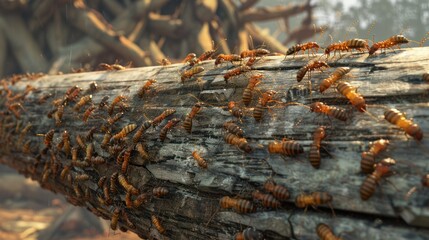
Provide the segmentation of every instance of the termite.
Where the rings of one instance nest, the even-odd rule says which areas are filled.
[[[139,190],[129,183],[128,182],[124,175],[121,173],[119,173],[118,178],[118,180],[121,185],[126,191],[131,193],[133,195],[137,195],[139,194]]]
[[[199,153],[197,151],[193,151],[192,154],[193,157],[196,161],[200,167],[206,169],[208,166],[208,164],[205,159],[201,157]]]
[[[310,54],[310,50],[311,50],[313,54],[317,52],[320,47],[317,43],[318,42],[306,42],[308,43],[298,44],[297,44],[288,49],[286,53],[286,56],[294,54],[293,55],[295,56],[298,52],[302,51],[305,53],[308,49],[308,54]]]
[[[160,134],[159,137],[162,142],[166,139],[167,135],[168,132],[177,124],[182,120],[175,118],[174,118],[170,120],[169,120],[165,126],[160,130]]]
[[[110,226],[112,230],[116,230],[117,229],[118,219],[119,221],[120,210],[117,206],[114,210],[113,214],[112,215],[111,222]]]
[[[263,76],[262,74],[258,73],[259,74],[255,74],[250,77],[247,87],[244,89],[242,99],[245,106],[248,106],[250,103],[252,99],[253,95],[253,91],[255,90],[256,86],[260,84]]]
[[[321,240],[342,240],[342,238],[335,236],[335,235],[332,230],[329,226],[323,223],[319,223],[316,228],[316,232],[318,236]]]
[[[224,129],[230,133],[231,133],[239,137],[243,137],[243,131],[239,126],[232,122],[225,122],[223,125]]]
[[[241,58],[252,57],[257,57],[264,56],[270,54],[270,51],[266,49],[260,48],[256,49],[250,50],[245,50],[241,52],[240,56]]]
[[[134,143],[138,143],[140,140],[144,132],[148,129],[153,125],[153,122],[151,120],[147,120],[142,123],[133,136],[133,138],[132,139]]]
[[[281,205],[280,201],[277,200],[273,195],[269,194],[265,194],[257,190],[256,190],[252,192],[252,195],[253,199],[258,200],[260,200],[263,206],[266,207],[275,208],[279,208]]]
[[[75,111],[79,111],[81,107],[82,107],[92,101],[92,95],[88,95],[81,97],[81,98],[76,104],[74,107],[74,109]]]
[[[321,102],[315,102],[311,104],[310,105],[310,111],[313,112],[324,114],[328,116],[331,116],[337,119],[342,121],[346,121],[348,119],[346,111],[344,109],[330,106],[325,104]]]
[[[418,141],[422,140],[423,136],[423,132],[419,126],[411,120],[407,119],[406,119],[405,115],[398,110],[396,109],[390,109],[386,111],[385,110],[384,115],[385,119],[392,124],[393,124],[404,130],[407,134],[411,136]]]
[[[281,141],[274,141],[269,143],[268,145],[268,149],[269,153],[284,154],[282,155],[289,156],[294,156],[303,153],[304,151],[301,145],[297,142],[293,140],[288,140],[284,139]]]
[[[186,80],[192,78],[193,76],[202,72],[205,70],[202,66],[195,66],[191,68],[191,69],[183,71],[181,74],[181,80],[183,84],[185,81]]]
[[[360,195],[362,200],[368,200],[374,193],[376,189],[376,187],[379,183],[382,177],[387,175],[391,173],[390,168],[391,165],[395,164],[395,163],[394,159],[392,162],[389,158],[388,161],[380,161],[382,162],[376,164],[375,169],[372,174],[368,175],[367,177],[362,184],[360,188]],[[384,163],[387,162],[388,164]]]
[[[246,72],[250,71],[252,69],[248,66],[241,66],[234,68],[228,71],[224,74],[224,78],[225,82],[229,82],[227,81],[232,77],[237,76]]]
[[[277,199],[281,201],[284,201],[290,198],[290,194],[287,188],[284,187],[275,183],[275,182],[271,180],[267,180],[264,184],[264,189],[269,192]]]
[[[96,108],[95,106],[91,106],[87,108],[84,113],[82,117],[82,121],[86,123],[91,115],[92,113]]]
[[[251,213],[256,211],[256,209],[253,204],[249,201],[244,199],[239,199],[231,198],[227,196],[225,196],[220,199],[220,204],[221,208],[227,209],[229,208],[233,208],[239,213]]]
[[[409,41],[405,36],[401,35],[395,35],[383,41],[377,42],[372,45],[369,51],[369,55],[370,55],[374,54],[377,50],[382,49],[392,48],[393,46],[398,45],[398,48],[400,48],[399,44],[405,44],[409,43]]]
[[[164,187],[155,187],[154,189],[153,187],[152,194],[157,197],[162,197],[168,194],[169,192],[168,188]]]
[[[247,153],[249,153],[253,150],[252,149],[245,138],[242,138],[235,135],[231,133],[226,133],[224,136],[224,140],[229,144],[234,145],[240,149]]]
[[[325,127],[323,126],[321,126],[317,128],[313,134],[313,142],[311,145],[309,153],[309,159],[312,166],[317,169],[320,167],[320,162],[321,158],[320,153],[321,142],[326,136]]]
[[[325,192],[314,192],[310,194],[305,194],[303,193],[296,196],[295,201],[295,205],[299,208],[303,208],[307,209],[308,206],[316,207],[316,206],[324,204],[328,204],[330,207],[334,216],[335,216],[331,203],[333,198],[329,193]]]
[[[185,130],[189,133],[191,133],[192,129],[192,121],[194,117],[195,117],[198,112],[200,112],[203,105],[203,103],[201,102],[197,102],[192,108],[190,112],[187,114],[185,119],[183,123],[183,126]]]
[[[320,92],[322,93],[326,90],[333,84],[344,76],[352,70],[348,67],[340,67],[336,69],[335,70],[335,71],[327,78],[322,81],[320,85]]]
[[[247,228],[241,232],[236,234],[234,237],[235,240],[261,240],[265,239],[263,235],[260,232],[253,228],[249,227],[250,228]]]
[[[386,149],[390,143],[389,140],[381,139],[370,144],[370,148],[368,152],[363,152],[361,155],[361,163],[360,161],[361,171],[364,173],[372,173],[374,170],[375,162],[375,158],[378,154]]]
[[[239,55],[235,54],[219,54],[216,59],[215,62],[215,66],[219,65],[220,64],[225,61],[233,63],[234,62],[236,62],[241,61],[241,57]]]
[[[231,100],[228,104],[228,108],[232,115],[237,118],[241,121],[241,119],[242,119],[244,115],[243,110],[239,107],[238,107],[236,102],[232,101]]]
[[[272,99],[273,97],[277,92],[273,90],[268,90],[262,94],[262,97],[260,97],[256,106],[254,107],[253,114],[254,119],[259,122],[262,118],[265,111],[268,107],[267,104],[273,101]]]
[[[130,124],[126,126],[121,130],[121,131],[113,136],[110,140],[112,142],[114,140],[120,140],[126,137],[129,133],[133,131],[137,128],[137,124]]]
[[[137,94],[139,98],[143,98],[143,97],[150,89],[153,84],[157,82],[155,79],[148,79],[144,85],[140,88]]]
[[[357,88],[350,85],[349,83],[345,82],[341,82],[337,85],[337,89],[339,93],[340,93],[348,99],[353,106],[357,108],[360,112],[365,112],[366,110],[366,105],[365,100],[362,95],[358,94],[356,91]]]
[[[297,73],[297,81],[299,82],[303,79],[307,72],[309,72],[310,75],[311,73],[311,72],[317,69],[319,69],[321,72],[323,68],[329,68],[329,66],[326,62],[317,60],[318,61],[311,61],[307,64],[299,69]]]
[[[152,224],[153,224],[160,234],[164,234],[166,230],[165,229],[161,224],[158,218],[157,216],[156,218],[156,216],[152,214],[151,217]]]
[[[155,127],[161,123],[164,119],[171,115],[175,113],[176,111],[175,109],[169,108],[164,111],[158,116],[152,120],[152,125]]]
[[[367,41],[363,39],[351,39],[342,42],[330,44],[326,49],[325,47],[325,53],[328,57],[329,56],[331,51],[334,51],[334,56],[337,51],[341,52],[342,51],[349,51],[353,49],[355,49],[358,51],[363,52],[365,49],[369,51],[369,47]]]

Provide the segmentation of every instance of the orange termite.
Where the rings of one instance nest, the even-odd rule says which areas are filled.
[[[150,120],[146,120],[148,121],[143,122],[139,128],[137,130],[134,135],[132,139],[134,143],[138,143],[140,140],[144,132],[148,129],[153,125],[153,122]]]
[[[252,57],[259,57],[264,56],[270,54],[270,51],[266,49],[260,48],[257,49],[249,50],[242,51],[240,55],[241,58]]]
[[[281,205],[280,201],[277,200],[273,195],[269,194],[265,194],[259,191],[260,190],[256,190],[252,192],[252,195],[253,199],[258,200],[260,200],[263,206],[266,207],[275,208],[279,208]]]
[[[117,186],[116,188],[117,185],[118,179],[118,172],[116,172],[112,174],[110,178],[110,191],[113,195],[114,194],[118,192]],[[127,193],[129,193],[128,191]]]
[[[157,197],[162,197],[168,194],[169,192],[168,188],[164,187],[155,187],[154,189],[153,187],[152,194]]]
[[[110,139],[111,143],[113,140],[119,140],[125,138],[129,133],[133,131],[137,128],[137,124],[130,124],[126,126],[119,132]]]
[[[103,164],[107,161],[101,156],[96,156],[98,157],[92,157],[90,161],[93,165],[98,165]]]
[[[144,85],[142,86],[138,92],[138,96],[139,98],[143,98],[143,97],[149,90],[152,85],[157,82],[155,79],[148,79]]]
[[[57,107],[57,111],[54,113],[53,117],[54,116],[56,126],[60,126],[62,122],[62,119],[64,111],[64,105],[60,105]]]
[[[329,106],[321,102],[315,102],[309,105],[311,112],[321,113],[327,115],[327,116],[331,116],[337,119],[342,121],[346,121],[348,117],[347,118],[347,114],[345,110],[340,108]]]
[[[145,160],[149,159],[149,155],[148,153],[143,146],[143,144],[139,142],[138,142],[135,147],[140,156],[143,160]]]
[[[139,190],[129,183],[128,182],[124,175],[121,173],[119,173],[118,178],[118,180],[121,186],[128,192],[129,192],[133,195],[137,195],[139,194]]]
[[[76,104],[74,107],[74,109],[75,111],[79,111],[81,107],[82,107],[92,101],[92,95],[88,95],[81,97],[81,98]]]
[[[240,149],[246,152],[246,153],[250,153],[252,150],[252,149],[245,138],[242,138],[235,135],[231,133],[226,133],[224,136],[224,140],[229,144],[237,146]]]
[[[294,156],[303,153],[304,151],[301,145],[297,142],[296,141],[283,139],[282,141],[274,141],[269,143],[268,145],[268,149],[269,153],[273,153],[282,154],[288,156]]]
[[[251,213],[256,211],[256,209],[253,204],[249,201],[244,199],[239,199],[231,198],[227,196],[225,196],[220,199],[220,204],[221,208],[227,209],[229,208],[233,208],[239,213]]]
[[[166,58],[163,58],[163,60],[162,58],[160,62],[162,66],[172,65],[170,64],[172,64],[170,60]]]
[[[79,94],[82,89],[80,88],[76,85],[77,86],[74,86],[67,90],[65,96],[66,94],[66,100],[69,101],[74,101]]]
[[[256,121],[261,121],[263,114],[268,107],[267,106],[268,103],[273,101],[272,99],[273,97],[277,92],[273,90],[268,90],[262,94],[262,97],[260,97],[256,106],[254,107],[253,116]]]
[[[321,240],[342,240],[342,238],[335,236],[335,235],[332,230],[329,226],[323,223],[319,223],[316,228],[316,232],[318,236]]]
[[[284,201],[290,198],[290,194],[287,188],[284,187],[275,183],[275,182],[271,180],[267,180],[264,184],[264,189],[269,192],[277,199],[281,201]]]
[[[326,49],[325,47],[325,54],[329,56],[331,51],[334,51],[334,57],[335,55],[335,54],[338,50],[341,54],[341,51],[349,51],[353,49],[355,49],[358,51],[362,52],[366,49],[367,50],[369,50],[369,47],[367,41],[363,39],[351,39],[342,42],[330,44]]]
[[[214,49],[210,50],[209,50],[201,54],[198,58],[197,63],[210,59],[211,59],[211,58],[214,54],[217,51]]]
[[[109,115],[112,115],[115,107],[117,105],[121,102],[125,101],[127,99],[126,97],[122,95],[118,95],[118,96],[114,98],[114,99],[110,105],[108,111]]]
[[[255,90],[256,86],[260,84],[263,76],[262,74],[258,73],[259,74],[255,74],[250,77],[247,87],[244,89],[242,99],[245,106],[248,106],[250,103],[252,99],[253,95],[253,91]]]
[[[116,70],[124,70],[127,68],[121,65],[116,63],[114,64],[100,63],[99,66],[100,69],[105,70],[111,71]]]
[[[196,54],[194,53],[189,53],[182,62],[183,63],[187,63],[193,59],[196,59]]]
[[[84,159],[86,161],[90,161],[92,157],[94,151],[94,147],[93,143],[89,143],[88,145],[87,143],[86,150],[86,155]]]
[[[323,68],[329,68],[329,66],[326,62],[317,60],[318,61],[311,61],[307,64],[299,69],[297,73],[297,81],[299,82],[303,79],[307,72],[309,72],[310,75],[311,73],[311,72],[317,69],[319,69],[321,72]]]
[[[112,230],[116,230],[117,228],[117,226],[119,218],[120,213],[120,209],[116,207],[114,210],[114,211],[112,215],[111,222],[110,226]]]
[[[167,124],[160,130],[160,139],[162,142],[166,139],[168,131],[169,131],[177,124],[182,120],[175,118],[174,118],[170,120],[169,120]]]
[[[392,48],[393,46],[398,45],[398,48],[400,48],[399,44],[405,44],[409,43],[409,41],[405,36],[401,35],[395,35],[383,41],[377,42],[372,45],[369,51],[369,55],[370,55],[374,54],[377,50],[382,49]]]
[[[320,167],[320,159],[321,161],[320,152],[321,142],[326,136],[325,127],[323,126],[319,126],[315,131],[313,135],[313,142],[311,145],[309,153],[309,159],[312,166],[317,169]]]
[[[392,124],[393,124],[404,130],[407,134],[411,136],[418,141],[422,140],[423,136],[423,132],[419,126],[411,120],[407,119],[406,119],[405,115],[398,110],[396,109],[391,109],[384,112],[384,116],[386,120]]]
[[[241,66],[234,68],[228,71],[224,74],[224,78],[225,82],[229,82],[227,81],[232,77],[237,76],[246,72],[250,71],[252,69],[248,66]]]
[[[44,144],[48,147],[50,147],[52,143],[53,138],[55,131],[56,130],[52,129],[48,131],[44,136]]]
[[[183,126],[188,133],[191,133],[192,129],[192,121],[193,119],[196,115],[201,109],[203,105],[203,103],[201,102],[197,102],[192,108],[190,113],[187,114],[183,124]]]
[[[356,87],[351,86],[349,83],[345,82],[341,82],[337,85],[337,89],[339,93],[340,93],[348,99],[349,99],[350,103],[354,106],[361,112],[365,112],[366,110],[366,105],[365,100],[361,95],[356,92]]]
[[[238,107],[236,102],[232,101],[231,100],[228,104],[228,108],[232,115],[237,118],[241,120],[242,119],[244,115],[243,110],[239,107]]]
[[[152,120],[152,125],[155,127],[161,123],[164,119],[171,115],[175,113],[176,111],[175,109],[169,108],[171,109],[167,109],[164,111],[158,116]]]
[[[191,69],[183,71],[181,74],[181,80],[183,84],[185,81],[186,80],[192,78],[193,76],[202,72],[205,70],[202,66],[195,66],[191,68]]]
[[[92,141],[93,139],[94,132],[95,134],[97,131],[97,127],[92,127],[92,128],[88,130],[86,135],[85,138],[86,141]]]
[[[234,237],[235,240],[261,240],[265,239],[263,235],[260,232],[253,228],[249,227],[250,228],[247,228],[241,232],[236,234]]]
[[[223,125],[224,129],[230,133],[231,133],[239,137],[243,137],[243,131],[239,126],[232,122],[225,122]]]
[[[197,151],[193,151],[192,154],[193,157],[196,161],[200,167],[205,169],[209,166],[208,165],[205,159],[203,159]]]
[[[329,193],[325,192],[314,192],[310,194],[305,194],[303,193],[296,196],[295,201],[295,205],[300,208],[308,208],[306,207],[311,206],[315,207],[319,205],[326,204],[331,204],[333,198]]]
[[[215,62],[215,66],[219,65],[220,64],[225,61],[233,63],[234,62],[236,62],[241,61],[241,57],[239,55],[235,54],[219,54],[216,59]]]
[[[311,50],[313,54],[317,52],[320,47],[316,42],[306,42],[308,43],[298,44],[297,44],[288,49],[286,53],[286,56],[294,54],[293,55],[295,56],[298,52],[302,51],[305,53],[306,50],[308,50],[308,54],[310,54],[310,50]]]
[[[133,207],[136,208],[140,207],[141,205],[142,204],[147,201],[149,197],[147,193],[143,193],[143,194],[138,195],[136,199],[134,200],[133,201]]]
[[[92,113],[96,108],[95,106],[91,106],[87,108],[84,113],[82,118],[83,122],[87,123],[85,122],[87,122],[89,118]]]
[[[152,214],[151,217],[152,224],[153,224],[160,234],[164,234],[166,230],[161,224],[159,220],[156,216]]]
[[[124,174],[126,174],[128,169],[129,162],[131,155],[132,148],[131,146],[127,148],[123,154],[123,159],[121,168],[121,172]]]
[[[124,113],[122,112],[120,112],[116,114],[112,117],[109,117],[106,121],[110,124],[108,125],[112,125],[116,122],[123,117]]]
[[[393,161],[389,159],[387,160],[389,161],[383,161],[379,163],[376,164],[375,169],[372,174],[367,176],[367,177],[362,184],[360,188],[360,195],[362,200],[368,200],[374,193],[376,189],[376,187],[379,183],[382,177],[388,175],[390,172],[390,165],[394,165],[394,159]],[[385,164],[384,162],[388,162],[390,164]]]
[[[320,85],[320,92],[322,93],[327,89],[333,84],[340,79],[345,75],[351,71],[352,70],[348,67],[340,67],[336,69],[335,70],[328,78],[327,78],[322,81]]]
[[[389,140],[381,139],[370,144],[371,147],[370,147],[369,151],[361,153],[361,163],[360,161],[361,171],[364,173],[372,173],[374,170],[375,162],[375,158],[378,154],[386,149],[390,143]]]

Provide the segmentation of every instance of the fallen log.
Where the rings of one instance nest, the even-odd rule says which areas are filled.
[[[231,78],[226,84],[222,75],[233,67],[230,63],[215,67],[213,59],[200,64],[206,70],[196,77],[181,82],[180,75],[187,67],[182,64],[163,66],[59,75],[48,75],[35,80],[22,79],[14,84],[5,80],[2,86],[0,142],[0,162],[39,182],[42,187],[63,195],[74,205],[85,207],[100,217],[112,220],[112,228],[133,231],[143,238],[153,237],[161,239],[231,239],[234,235],[248,227],[254,227],[268,239],[283,239],[287,238],[316,239],[316,226],[322,222],[328,224],[336,234],[348,239],[424,239],[429,233],[428,189],[420,185],[420,179],[427,171],[429,115],[429,86],[421,77],[429,71],[429,48],[408,48],[370,56],[366,53],[348,53],[329,58],[327,62],[331,68],[324,72],[311,72],[312,92],[306,75],[302,83],[296,83],[297,71],[311,59],[326,60],[322,55],[313,56],[301,55],[284,57],[272,56],[259,59],[250,72]],[[227,108],[228,101],[240,102],[250,76],[255,73],[263,74],[262,83],[257,87],[260,92],[271,90],[278,91],[259,123],[252,118],[253,107],[244,109],[244,117],[235,123],[240,125],[252,151],[248,153],[224,142],[222,126],[226,121],[234,120]],[[360,173],[361,152],[368,151],[368,143],[381,138],[387,139],[392,143],[377,159],[394,158],[397,162],[388,181],[380,181],[373,196],[367,201],[360,200],[359,189],[367,175]],[[347,66],[352,69],[346,81],[356,87],[367,103],[367,113],[359,112],[342,96],[332,88],[320,95],[317,85],[336,68]],[[266,208],[258,201],[251,200],[253,190],[262,190],[266,180],[272,180],[288,189],[292,197],[276,208]],[[382,118],[387,108],[397,108],[421,127],[424,135],[422,141],[416,141]],[[317,206],[317,210],[297,208],[293,200],[298,194],[320,191],[332,194],[332,213],[329,205]],[[285,138],[296,140],[306,153],[293,157],[268,153],[268,143]],[[314,169],[307,160],[314,130],[321,125],[326,126],[327,137],[322,141],[320,169]],[[347,109],[347,122],[309,112],[308,105],[317,101]],[[219,202],[223,196],[246,199],[253,202],[257,212],[242,214],[233,210],[221,209]],[[146,120],[155,118],[168,108],[175,108],[175,113],[155,127],[150,126],[140,139],[134,140],[134,134]],[[183,126],[184,119],[198,101],[204,102],[203,109],[193,118],[191,134]],[[181,119],[180,123],[167,132],[167,140],[160,140],[160,132],[173,117]],[[196,150],[207,162],[207,169],[201,168],[191,155]],[[71,145],[77,154],[75,159],[66,147],[64,131],[69,132]],[[153,193],[156,187],[165,187],[169,193],[164,196]],[[95,108],[87,121],[83,121],[84,113],[92,104]],[[86,95],[92,95],[90,104],[77,103]],[[142,89],[148,79],[157,79],[150,88]],[[83,89],[75,99],[72,92],[76,85]],[[136,144],[146,149],[148,156],[139,153]],[[255,91],[251,106],[255,106],[259,94]],[[111,104],[118,95],[126,96],[116,104]],[[416,185],[418,190],[407,197],[407,192]],[[165,231],[151,221],[154,215]],[[107,96],[109,104],[106,111],[102,100]],[[23,108],[10,108],[11,104],[19,102]],[[62,102],[64,110],[60,118],[58,108]],[[104,161],[95,162],[92,157],[101,157]],[[94,126],[94,135],[85,137]],[[118,114],[120,118],[115,123],[112,117]],[[94,81],[98,89],[89,88]],[[45,101],[48,93],[54,95]],[[129,165],[123,164],[129,156]],[[30,84],[35,90],[28,91]],[[115,216],[120,219],[115,225]],[[15,97],[27,91],[26,95]]]

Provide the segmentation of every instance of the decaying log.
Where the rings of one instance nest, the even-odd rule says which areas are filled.
[[[283,239],[287,238],[316,239],[316,224],[323,222],[331,226],[335,233],[351,239],[423,239],[429,235],[428,189],[420,185],[421,176],[427,172],[429,116],[429,85],[422,80],[422,74],[429,70],[429,48],[413,48],[391,51],[369,57],[367,53],[343,54],[327,60],[331,68],[347,66],[353,69],[346,79],[367,100],[367,113],[359,112],[332,88],[321,95],[318,91],[318,85],[333,69],[323,72],[312,72],[313,92],[309,95],[307,75],[301,84],[296,82],[297,71],[308,62],[307,54],[287,57],[265,57],[256,62],[251,72],[232,78],[226,85],[223,74],[233,66],[226,64],[214,68],[214,60],[201,62],[205,70],[198,79],[190,79],[182,83],[178,72],[186,68],[182,64],[111,71],[46,76],[32,81],[24,79],[8,87],[14,95],[23,92],[29,84],[37,89],[26,96],[18,120],[3,107],[0,136],[0,162],[10,166],[26,176],[39,181],[42,187],[66,196],[71,203],[85,207],[106,219],[111,219],[116,209],[124,210],[135,227],[127,225],[124,216],[120,214],[118,227],[132,231],[145,238],[150,236],[166,239],[231,239],[237,232],[251,226],[262,232],[267,239]],[[147,201],[138,207],[127,207],[125,188],[117,184],[117,192],[110,195],[111,200],[107,201],[104,189],[97,186],[97,182],[105,175],[109,180],[114,172],[121,172],[122,165],[116,163],[132,144],[133,132],[117,144],[126,144],[117,154],[101,147],[106,131],[116,134],[129,124],[140,124],[159,115],[169,107],[177,111],[157,127],[148,129],[140,140],[150,156],[146,161],[133,149],[128,170],[120,179],[129,181],[140,193],[147,194]],[[226,106],[229,101],[240,101],[252,73],[260,73],[264,76],[251,105],[255,106],[259,93],[272,89],[278,91],[260,123],[252,118],[253,107],[246,109],[242,122],[236,121],[244,130],[244,136],[254,151],[247,153],[224,142],[222,124],[233,119]],[[367,201],[361,201],[359,189],[366,176],[360,172],[360,154],[368,150],[368,143],[380,138],[389,139],[392,145],[376,159],[391,157],[398,163],[391,167],[395,173],[388,178],[392,186],[386,181],[381,181],[374,195]],[[268,178],[288,188],[292,196],[277,209],[267,209],[255,201],[256,213],[240,214],[232,210],[220,209],[219,200],[224,196],[250,199],[252,190],[261,190]],[[107,162],[103,164],[72,165],[71,156],[57,147],[66,129],[70,134],[72,147],[77,147],[76,136],[80,135],[84,138],[92,126],[97,128],[92,140],[87,140],[85,148],[92,142],[94,149],[93,156],[102,156]],[[79,111],[74,111],[76,103],[68,101],[59,125],[46,114],[56,107],[49,103],[54,99],[63,98],[66,91],[76,85],[83,88],[79,97],[92,93],[92,102],[97,108],[86,123],[82,121],[83,113],[90,105],[86,105]],[[397,108],[419,125],[425,134],[421,141],[414,140],[383,119],[385,108]],[[294,199],[298,194],[324,190],[333,196],[332,205],[336,218],[326,204],[315,210],[310,207],[306,210],[295,207]],[[160,141],[160,131],[171,116],[183,120],[197,101],[202,101],[206,104],[193,120],[192,133],[187,133],[180,123],[169,132],[165,141]],[[296,157],[285,157],[267,152],[268,143],[284,137],[298,141],[306,152]],[[314,169],[307,159],[314,129],[321,125],[326,125],[327,138],[322,141],[322,161],[320,169]],[[349,119],[345,122],[311,113],[307,106],[314,101],[322,101],[330,105],[347,109]],[[128,98],[122,108],[115,107],[112,115],[98,106],[101,99],[108,95],[110,104],[120,93]],[[198,151],[208,164],[208,169],[201,169],[192,157],[192,151]],[[152,89],[144,92],[143,98],[138,97],[141,88],[150,77],[157,80]],[[170,192],[162,198],[151,195],[154,187],[166,187]],[[155,215],[166,230],[161,236],[150,217]],[[124,110],[124,116],[111,126],[105,120]],[[54,96],[42,104],[40,98],[50,92]],[[71,168],[62,181],[60,174],[66,165]],[[79,149],[78,161],[85,161],[85,150]],[[89,84],[94,81],[99,85],[96,91],[89,91]],[[54,133],[51,145],[45,134],[52,129]],[[417,191],[406,199],[407,191],[418,185]],[[84,182],[75,180],[84,173],[90,178]],[[27,124],[33,124],[27,133],[21,133]],[[326,58],[318,55],[310,58],[318,60]],[[24,143],[30,143],[30,149],[23,149]],[[303,105],[292,104],[287,101],[298,102]]]

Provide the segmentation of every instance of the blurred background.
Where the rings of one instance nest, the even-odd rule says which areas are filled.
[[[239,53],[244,50],[260,47],[266,48],[277,54],[283,54],[294,44],[315,41],[324,48],[333,41],[343,41],[350,38],[368,39],[370,45],[375,41],[381,41],[393,35],[402,34],[415,41],[404,47],[415,47],[421,44],[428,46],[429,18],[429,0],[352,0],[348,1],[330,0],[297,1],[279,0],[101,0],[0,0],[0,78],[11,77],[15,74],[40,73],[56,74],[97,70],[99,63],[117,63],[134,67],[160,65],[162,58],[174,63],[181,62],[187,54],[193,52],[198,55],[205,51],[215,48],[218,53]],[[140,239],[133,234],[109,231],[108,223],[93,216],[86,211],[69,205],[63,198],[40,188],[37,184],[0,165],[0,239]]]

